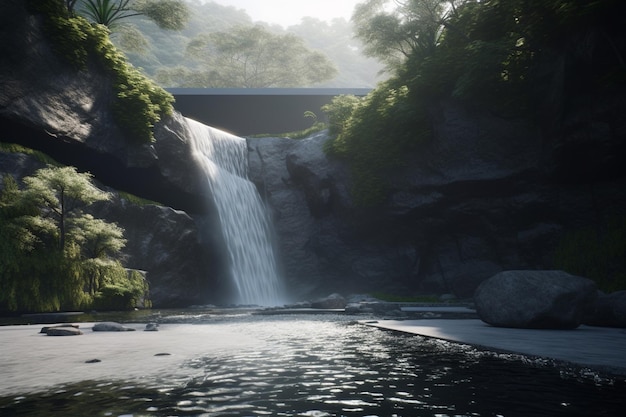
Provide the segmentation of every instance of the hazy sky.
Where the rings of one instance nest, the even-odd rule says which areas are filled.
[[[285,26],[299,24],[302,16],[310,16],[318,18],[322,20],[332,20],[333,18],[342,17],[349,21],[355,5],[364,0],[205,0],[208,1],[213,1],[219,4],[233,6],[237,8],[246,10],[254,21],[263,21],[271,23],[276,23]]]

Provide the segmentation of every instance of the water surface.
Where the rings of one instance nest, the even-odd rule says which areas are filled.
[[[309,416],[612,416],[622,415],[626,401],[624,395],[626,384],[623,378],[601,375],[586,369],[569,368],[544,360],[530,359],[522,356],[497,354],[462,345],[363,326],[346,316],[257,316],[246,314],[223,316],[193,316],[181,314],[162,318],[164,322],[197,321],[209,326],[223,326],[225,330],[253,336],[259,340],[259,346],[236,348],[231,351],[191,358],[182,366],[189,372],[133,380],[97,381],[52,388],[49,392],[0,398],[0,415],[15,416]],[[52,367],[41,372],[54,372]]]

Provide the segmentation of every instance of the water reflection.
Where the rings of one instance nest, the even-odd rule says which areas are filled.
[[[499,355],[452,343],[395,333],[358,325],[341,317],[268,317],[242,316],[235,318],[214,320],[213,326],[226,326],[228,330],[252,335],[262,341],[257,347],[240,349],[211,356],[200,356],[187,361],[188,377],[162,375],[153,380],[115,382],[101,381],[68,386],[43,394],[0,399],[0,415],[31,416],[63,415],[118,416],[307,416],[556,416],[621,415],[626,402],[623,398],[624,379],[606,378],[580,369],[564,369],[542,360],[534,360],[514,355]]]

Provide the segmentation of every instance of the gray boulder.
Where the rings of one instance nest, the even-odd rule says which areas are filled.
[[[159,329],[159,324],[157,323],[148,323],[145,328],[144,331],[158,331]]]
[[[79,330],[78,325],[66,324],[61,325],[43,327],[39,333],[44,333],[50,336],[70,336],[81,335],[83,334],[81,330]]]
[[[115,322],[101,322],[95,324],[92,329],[93,331],[108,332],[118,332],[129,331],[133,331],[136,329],[132,328],[126,327],[119,323]]]
[[[582,324],[585,315],[592,307],[597,296],[595,283],[588,279],[572,275],[562,271],[545,270],[543,271],[503,271],[484,281],[477,289],[474,296],[475,306],[480,319],[489,324],[500,327],[558,329],[573,329]]]
[[[83,333],[82,331],[76,328],[72,327],[54,327],[56,328],[51,328],[45,333],[49,336],[69,336],[82,335]]]
[[[626,328],[626,290],[623,290],[608,294],[600,293],[595,303],[593,311],[585,320],[585,324],[593,326]]]

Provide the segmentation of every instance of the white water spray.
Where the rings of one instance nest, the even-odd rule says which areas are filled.
[[[271,240],[271,224],[264,206],[256,188],[247,178],[246,140],[244,139],[205,125],[191,119],[186,119],[191,132],[192,147],[196,158],[205,172],[218,211],[220,222],[230,258],[230,271],[238,296],[237,304],[272,306],[280,305],[282,297],[282,290]]]

